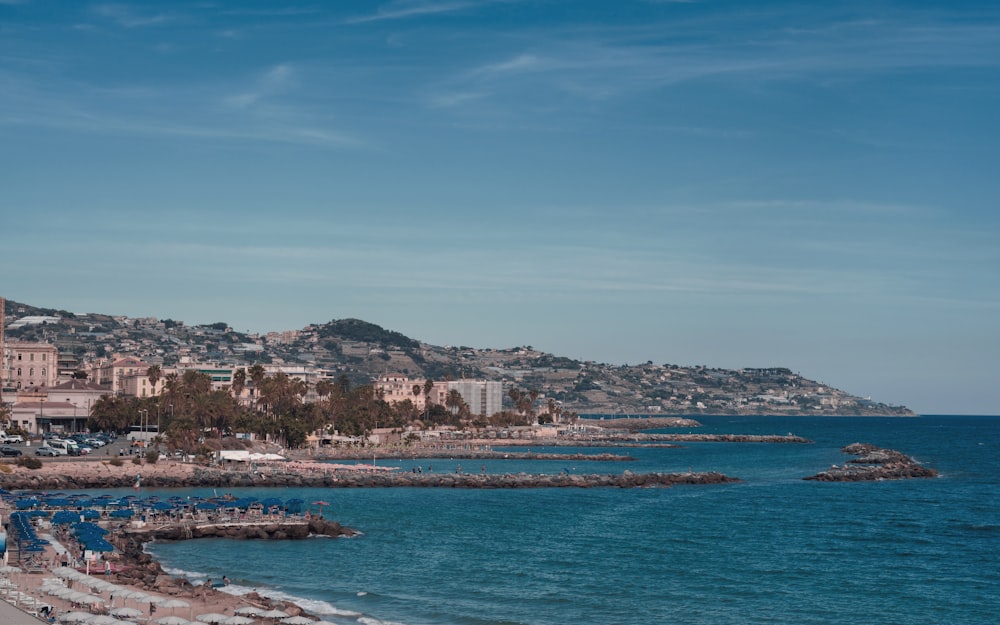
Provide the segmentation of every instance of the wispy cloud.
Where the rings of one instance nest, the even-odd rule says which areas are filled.
[[[390,20],[396,20],[429,15],[463,11],[482,3],[463,0],[437,1],[414,0],[400,0],[380,6],[374,14],[358,16],[346,19],[345,23],[354,24]]]
[[[92,11],[97,15],[111,20],[125,28],[135,28],[159,25],[170,21],[174,18],[169,14],[160,12],[154,13],[136,11],[131,7],[119,4],[101,4],[92,7]]]
[[[220,95],[218,86],[192,85],[162,85],[111,87],[68,80],[37,79],[31,76],[0,72],[0,83],[6,96],[0,103],[0,125],[45,127],[87,133],[258,141],[345,148],[359,148],[367,146],[359,137],[332,127],[327,117],[320,117],[300,109],[292,103],[277,104],[264,101],[293,83],[293,69],[286,65],[278,65],[265,70],[254,79],[253,88],[234,95]]]
[[[495,53],[498,58],[471,65],[434,85],[430,103],[447,102],[451,93],[478,93],[500,98],[516,96],[526,106],[543,99],[570,105],[578,98],[599,101],[702,81],[760,87],[772,83],[793,81],[827,85],[832,81],[867,80],[879,74],[918,69],[1000,67],[1000,27],[993,22],[956,21],[908,14],[875,19],[825,22],[813,15],[808,18],[816,27],[786,27],[783,23],[796,19],[791,14],[761,23],[740,24],[738,18],[729,13],[714,24],[706,18],[689,22],[666,21],[632,26],[562,26],[521,31],[506,40],[516,42],[522,49]],[[731,37],[733,30],[745,31],[742,37]]]

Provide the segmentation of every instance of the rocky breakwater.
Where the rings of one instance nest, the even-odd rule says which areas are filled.
[[[142,474],[142,484],[149,487],[180,488],[194,485],[189,475],[147,475],[141,467],[136,467],[130,473],[114,474],[75,474],[70,468],[63,474],[25,472],[9,474],[0,474],[0,487],[10,490],[65,490],[88,489],[131,488],[135,483],[137,474]]]
[[[348,472],[320,475],[282,474],[256,475],[243,473],[223,474],[216,472],[206,479],[214,481],[212,485],[226,487],[259,486],[344,488],[383,488],[400,487],[433,488],[499,489],[576,487],[581,488],[610,487],[622,488],[665,487],[680,484],[719,484],[740,481],[717,472],[695,473],[634,473],[626,471],[621,474],[527,474],[424,473],[398,472],[386,473]]]
[[[785,435],[758,435],[736,434],[703,434],[694,433],[690,434],[663,434],[647,435],[659,440],[677,442],[721,442],[744,443],[777,443],[810,444],[814,442],[809,439],[791,434]]]
[[[931,478],[939,475],[936,470],[923,466],[913,458],[898,451],[879,447],[864,443],[855,443],[842,448],[843,453],[858,456],[842,466],[836,465],[816,475],[803,479],[830,482],[842,482],[892,480],[916,478]]]
[[[265,522],[240,523],[234,522],[178,523],[156,528],[128,528],[116,535],[114,540],[120,551],[120,565],[116,574],[117,582],[143,589],[171,595],[192,593],[193,588],[187,580],[166,575],[159,563],[142,548],[144,544],[152,540],[165,540],[170,541],[214,537],[241,540],[254,539],[277,540],[305,538],[316,535],[335,537],[349,537],[358,534],[355,530],[322,518],[312,518]]]

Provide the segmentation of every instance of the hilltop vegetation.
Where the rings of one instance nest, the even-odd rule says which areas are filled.
[[[804,377],[784,367],[725,369],[667,364],[613,365],[572,359],[535,350],[529,346],[501,349],[430,345],[358,319],[339,319],[294,330],[257,335],[237,332],[223,322],[190,326],[180,321],[78,313],[7,302],[8,340],[51,341],[63,352],[81,361],[117,354],[135,355],[152,364],[172,366],[183,357],[196,361],[246,367],[259,362],[320,368],[332,378],[343,378],[362,385],[387,372],[435,380],[467,378],[503,381],[512,388],[536,391],[541,407],[553,401],[565,410],[583,414],[796,414],[819,415],[913,415],[908,409],[864,399]],[[17,320],[34,314],[60,318],[53,321],[10,327]]]

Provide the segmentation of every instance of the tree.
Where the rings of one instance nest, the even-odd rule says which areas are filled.
[[[238,400],[246,386],[247,376],[247,371],[243,368],[238,368],[234,373],[230,388],[234,397]]]
[[[433,390],[434,384],[432,380],[428,378],[424,383],[423,388],[425,399],[425,415],[429,415],[431,404],[433,403],[432,398],[431,391]]]
[[[329,380],[324,379],[319,381],[315,384],[315,391],[322,401],[322,399],[329,396],[333,393],[334,389],[334,384]]]
[[[453,389],[448,394],[446,398],[446,405],[454,416],[469,417],[469,408],[461,395],[458,391]]]
[[[262,365],[258,364],[254,364],[247,372],[254,386],[253,397],[254,407],[256,407],[259,397],[261,386],[266,376],[266,372]]]
[[[151,386],[150,395],[156,395],[156,386],[158,382],[162,377],[162,371],[159,365],[154,364],[148,367],[146,374]]]

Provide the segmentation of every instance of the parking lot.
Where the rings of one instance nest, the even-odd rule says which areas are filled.
[[[37,457],[44,462],[64,462],[70,460],[76,461],[85,460],[108,460],[114,457],[118,457],[124,460],[131,460],[134,455],[143,453],[147,450],[143,448],[133,448],[130,441],[124,436],[119,436],[116,440],[104,446],[94,449],[88,454],[76,456],[63,455],[53,456],[37,456],[36,451],[44,444],[42,438],[33,438],[23,443],[13,443],[6,446],[19,450],[23,456]],[[2,454],[0,457],[8,460],[12,460],[17,456]],[[4,445],[0,445],[1,450]]]

